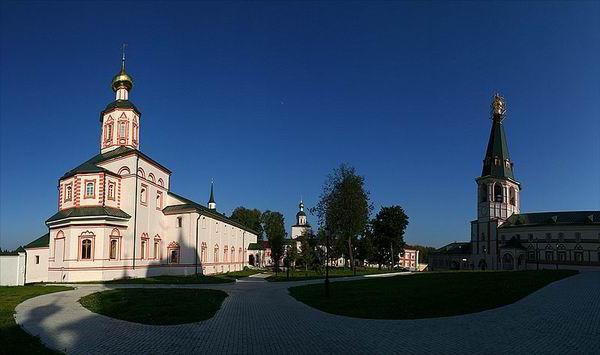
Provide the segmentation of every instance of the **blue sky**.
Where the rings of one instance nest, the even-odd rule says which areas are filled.
[[[406,241],[436,246],[469,238],[469,221],[476,217],[476,185],[490,129],[489,102],[496,89],[508,99],[508,119],[504,122],[517,179],[522,183],[522,211],[600,210],[600,4],[596,2],[363,2],[270,2],[34,3],[5,1],[1,3],[0,90],[0,248],[13,248],[46,233],[44,221],[57,210],[57,179],[65,172],[99,152],[99,111],[114,98],[109,82],[119,68],[121,42],[129,43],[127,67],[136,82],[130,98],[142,112],[140,149],[172,170],[172,191],[204,203],[208,199],[210,180],[214,178],[218,208],[229,214],[236,205],[282,211],[290,228],[301,195],[309,208],[316,203],[326,175],[343,161],[353,165],[364,176],[376,210],[382,205],[401,204],[410,217]]]

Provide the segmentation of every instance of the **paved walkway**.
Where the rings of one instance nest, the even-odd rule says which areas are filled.
[[[470,315],[420,320],[365,320],[327,314],[298,302],[286,293],[291,283],[269,283],[258,278],[246,278],[234,284],[208,285],[181,285],[176,287],[221,289],[229,294],[222,307],[212,319],[197,323],[169,326],[142,325],[114,319],[93,313],[82,307],[77,301],[82,296],[110,288],[125,287],[172,287],[157,285],[79,285],[76,290],[40,296],[21,303],[16,309],[16,321],[28,332],[39,337],[49,347],[69,353],[92,354],[123,353],[326,353],[475,353],[486,354],[509,353],[600,353],[600,272],[587,272],[552,284],[511,305]],[[295,282],[294,285],[311,282]]]

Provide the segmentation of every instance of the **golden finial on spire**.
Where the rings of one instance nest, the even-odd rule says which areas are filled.
[[[500,120],[504,118],[506,111],[506,102],[504,98],[497,91],[494,95],[491,106],[492,116],[493,119],[500,119]]]
[[[124,88],[128,91],[132,90],[133,84],[133,80],[130,75],[126,73],[125,68],[125,50],[128,44],[124,43],[122,45],[122,65],[121,69],[119,73],[113,77],[112,84],[112,88],[115,93],[120,88]]]

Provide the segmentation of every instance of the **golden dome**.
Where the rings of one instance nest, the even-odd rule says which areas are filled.
[[[125,70],[123,66],[121,70],[117,75],[115,75],[112,81],[112,85],[111,85],[114,92],[116,92],[119,88],[123,87],[129,91],[132,89],[133,85],[133,80],[131,76],[125,72]]]

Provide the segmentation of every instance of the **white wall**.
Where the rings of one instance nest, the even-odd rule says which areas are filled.
[[[46,282],[48,279],[48,267],[49,247],[43,248],[30,248],[26,249],[26,272],[25,279],[26,283],[41,282]]]
[[[26,257],[24,252],[22,252],[17,255],[0,255],[0,286],[15,286],[24,285],[25,281],[25,263]]]

